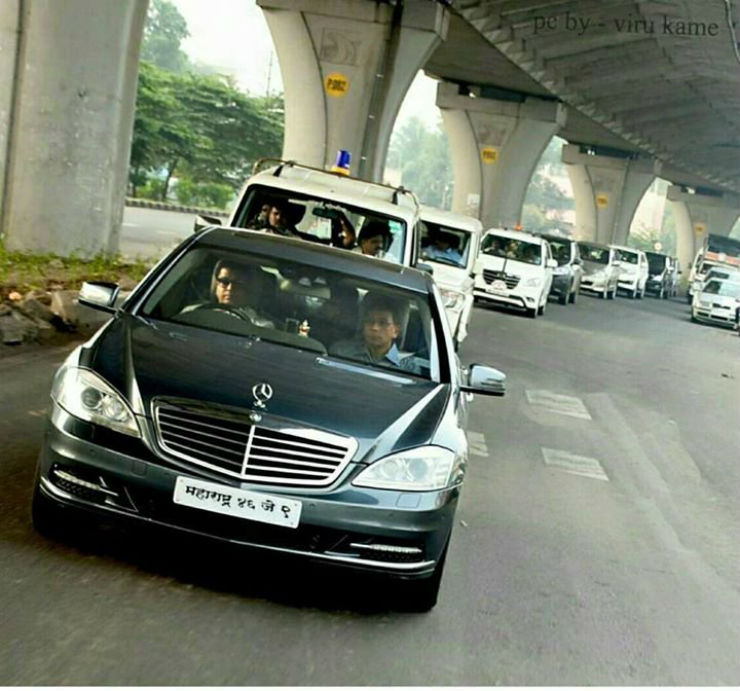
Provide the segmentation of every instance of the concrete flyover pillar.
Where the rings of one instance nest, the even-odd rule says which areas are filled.
[[[6,147],[5,183],[2,204],[2,232],[10,249],[90,256],[100,252],[117,251],[126,185],[134,112],[140,41],[147,10],[147,0],[120,2],[92,0],[22,0],[17,26],[17,60],[12,83],[12,100]],[[7,73],[5,50],[9,33],[5,22],[12,14],[11,3],[2,2],[0,69]]]
[[[350,150],[352,173],[365,179],[381,180],[391,131],[399,108],[412,81],[436,46],[445,38],[449,21],[449,11],[441,4],[427,0],[405,0],[394,5],[358,0],[258,0],[270,29],[278,54],[285,93],[285,129],[283,157],[321,168],[332,167],[338,149]]]
[[[629,236],[629,228],[637,208],[644,194],[661,169],[661,163],[655,159],[642,157],[636,158],[606,154],[601,152],[594,153],[590,147],[569,144],[562,147],[562,158],[570,178],[574,195],[576,215],[575,237],[582,240],[592,240],[608,244],[626,244]]]
[[[703,244],[707,234],[728,235],[740,215],[740,195],[710,190],[697,190],[692,193],[682,186],[672,185],[667,189],[667,200],[672,203],[676,220],[677,254],[681,268],[685,271],[689,268],[697,252]]]
[[[20,0],[6,0],[0,3],[0,216],[2,212],[6,175],[6,167],[8,159],[15,87],[15,79],[19,44],[20,22]]]
[[[550,140],[565,123],[565,110],[560,103],[529,97],[508,101],[481,97],[475,87],[466,94],[461,94],[458,85],[446,82],[439,82],[436,102],[441,111],[450,142],[455,183],[452,205],[454,211],[480,217],[484,227],[513,227],[520,222],[522,208],[527,188],[536,165]]]

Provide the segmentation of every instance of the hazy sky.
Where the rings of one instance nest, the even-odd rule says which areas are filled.
[[[282,83],[278,61],[269,30],[261,10],[253,0],[172,0],[186,20],[191,36],[183,42],[183,48],[193,61],[208,64],[234,76],[241,87],[254,95],[264,95],[269,85],[270,92],[282,91]],[[430,126],[434,126],[440,116],[435,104],[436,82],[420,72],[409,91],[399,114],[400,122],[415,114]]]

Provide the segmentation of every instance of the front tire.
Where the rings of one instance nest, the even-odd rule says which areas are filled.
[[[537,309],[537,313],[540,315],[544,315],[546,310],[547,302],[547,298],[545,295],[545,301],[541,303]]]
[[[430,611],[436,605],[447,553],[448,546],[447,544],[431,576],[420,580],[405,581],[398,584],[397,592],[398,600],[397,610],[406,612],[423,613]]]

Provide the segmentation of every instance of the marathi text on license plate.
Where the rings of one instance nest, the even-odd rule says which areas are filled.
[[[177,476],[173,498],[173,502],[181,505],[203,510],[291,528],[298,527],[302,506],[300,501],[259,493],[192,478]]]

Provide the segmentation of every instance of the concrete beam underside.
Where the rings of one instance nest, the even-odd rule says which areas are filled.
[[[381,180],[393,124],[410,84],[429,56],[446,35],[449,18],[448,11],[440,5],[419,0],[404,2],[402,15],[393,17],[393,6],[354,0],[331,4],[329,15],[327,3],[311,0],[292,2],[285,0],[259,0],[277,50],[285,92],[285,131],[283,158],[322,168],[333,166],[337,150],[344,149],[351,152],[353,174],[368,179]]]
[[[528,97],[523,103],[507,102],[459,95],[457,85],[442,82],[438,87],[437,100],[449,138],[455,182],[452,206],[454,211],[479,217],[485,227],[513,227],[520,223],[525,194],[537,163],[550,140],[565,123],[565,110],[561,104]]]
[[[570,178],[574,196],[576,215],[575,237],[580,240],[588,240],[609,244],[627,244],[630,225],[639,204],[647,189],[660,171],[660,163],[652,159],[630,159],[580,153],[580,147],[568,144],[563,147],[562,159]]]
[[[134,0],[124,3],[101,3],[88,0],[24,0],[19,20],[18,45],[7,147],[4,194],[2,201],[2,229],[8,249],[51,252],[66,256],[75,253],[86,256],[117,251],[125,195],[133,123],[140,42],[149,0]]]

